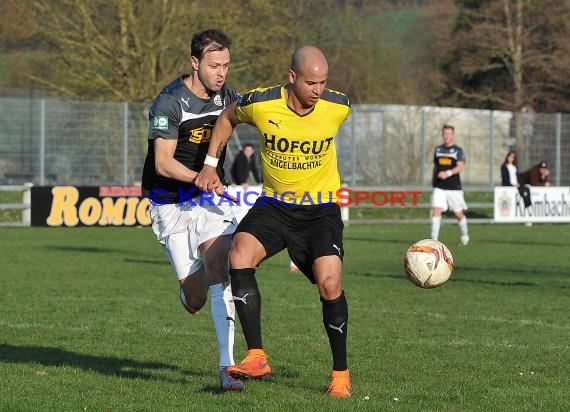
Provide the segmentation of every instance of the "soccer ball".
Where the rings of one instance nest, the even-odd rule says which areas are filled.
[[[451,275],[454,268],[454,264],[452,255],[449,249],[440,241],[429,239],[424,239],[415,243],[409,247],[404,257],[404,271],[411,282],[422,288],[434,288],[439,286],[446,282]]]

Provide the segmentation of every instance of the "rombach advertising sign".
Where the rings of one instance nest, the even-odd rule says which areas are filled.
[[[148,211],[149,200],[142,196],[141,188],[137,186],[93,186],[87,187],[65,186],[52,186],[48,187],[31,187],[31,226],[123,226],[150,225],[150,219]]]
[[[537,222],[547,223],[570,222],[570,187],[529,187],[530,202],[526,205],[523,198],[520,194],[518,189],[514,187],[496,187],[494,194],[494,220],[501,223],[506,222],[516,223],[519,222]]]

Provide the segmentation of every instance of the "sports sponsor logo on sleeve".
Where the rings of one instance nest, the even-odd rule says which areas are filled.
[[[155,116],[154,115],[152,128],[155,129],[160,130],[164,130],[168,129],[169,125],[169,121],[167,116]]]

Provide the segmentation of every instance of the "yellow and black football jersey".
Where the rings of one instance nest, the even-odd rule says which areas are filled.
[[[274,197],[283,202],[308,205],[313,204],[337,202],[337,192],[340,187],[340,178],[337,165],[335,138],[341,125],[350,114],[350,102],[344,94],[326,89],[312,111],[304,115],[299,115],[288,107],[283,84],[269,88],[258,88],[244,94],[237,103],[236,114],[240,121],[254,125],[260,131],[260,150],[264,184],[263,191],[266,196]]]

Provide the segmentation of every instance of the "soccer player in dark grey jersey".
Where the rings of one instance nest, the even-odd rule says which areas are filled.
[[[467,209],[459,175],[463,169],[465,162],[465,155],[463,149],[454,143],[455,137],[454,127],[450,125],[443,125],[442,132],[443,144],[436,147],[434,154],[434,165],[432,185],[433,186],[432,203],[431,239],[438,240],[441,223],[441,218],[442,212],[451,209],[457,218],[460,230],[460,241],[462,245],[468,245],[469,239],[467,221],[463,210]]]
[[[232,235],[237,224],[231,205],[221,201],[220,195],[224,195],[221,185],[207,201],[194,184],[194,178],[203,166],[214,124],[224,108],[238,99],[240,95],[226,86],[225,81],[230,62],[230,50],[231,41],[222,31],[209,29],[194,34],[191,43],[191,57],[192,73],[183,75],[166,86],[155,100],[149,112],[148,154],[145,161],[142,179],[142,187],[151,204],[149,208],[153,230],[168,256],[180,285],[180,299],[185,309],[192,314],[196,313],[206,304],[208,289],[211,294],[211,312],[216,331],[220,360],[220,377],[222,390],[243,390],[243,383],[227,375],[226,368],[234,364],[233,353],[235,308],[229,284],[227,260]],[[220,180],[224,180],[223,157],[217,169]]]

